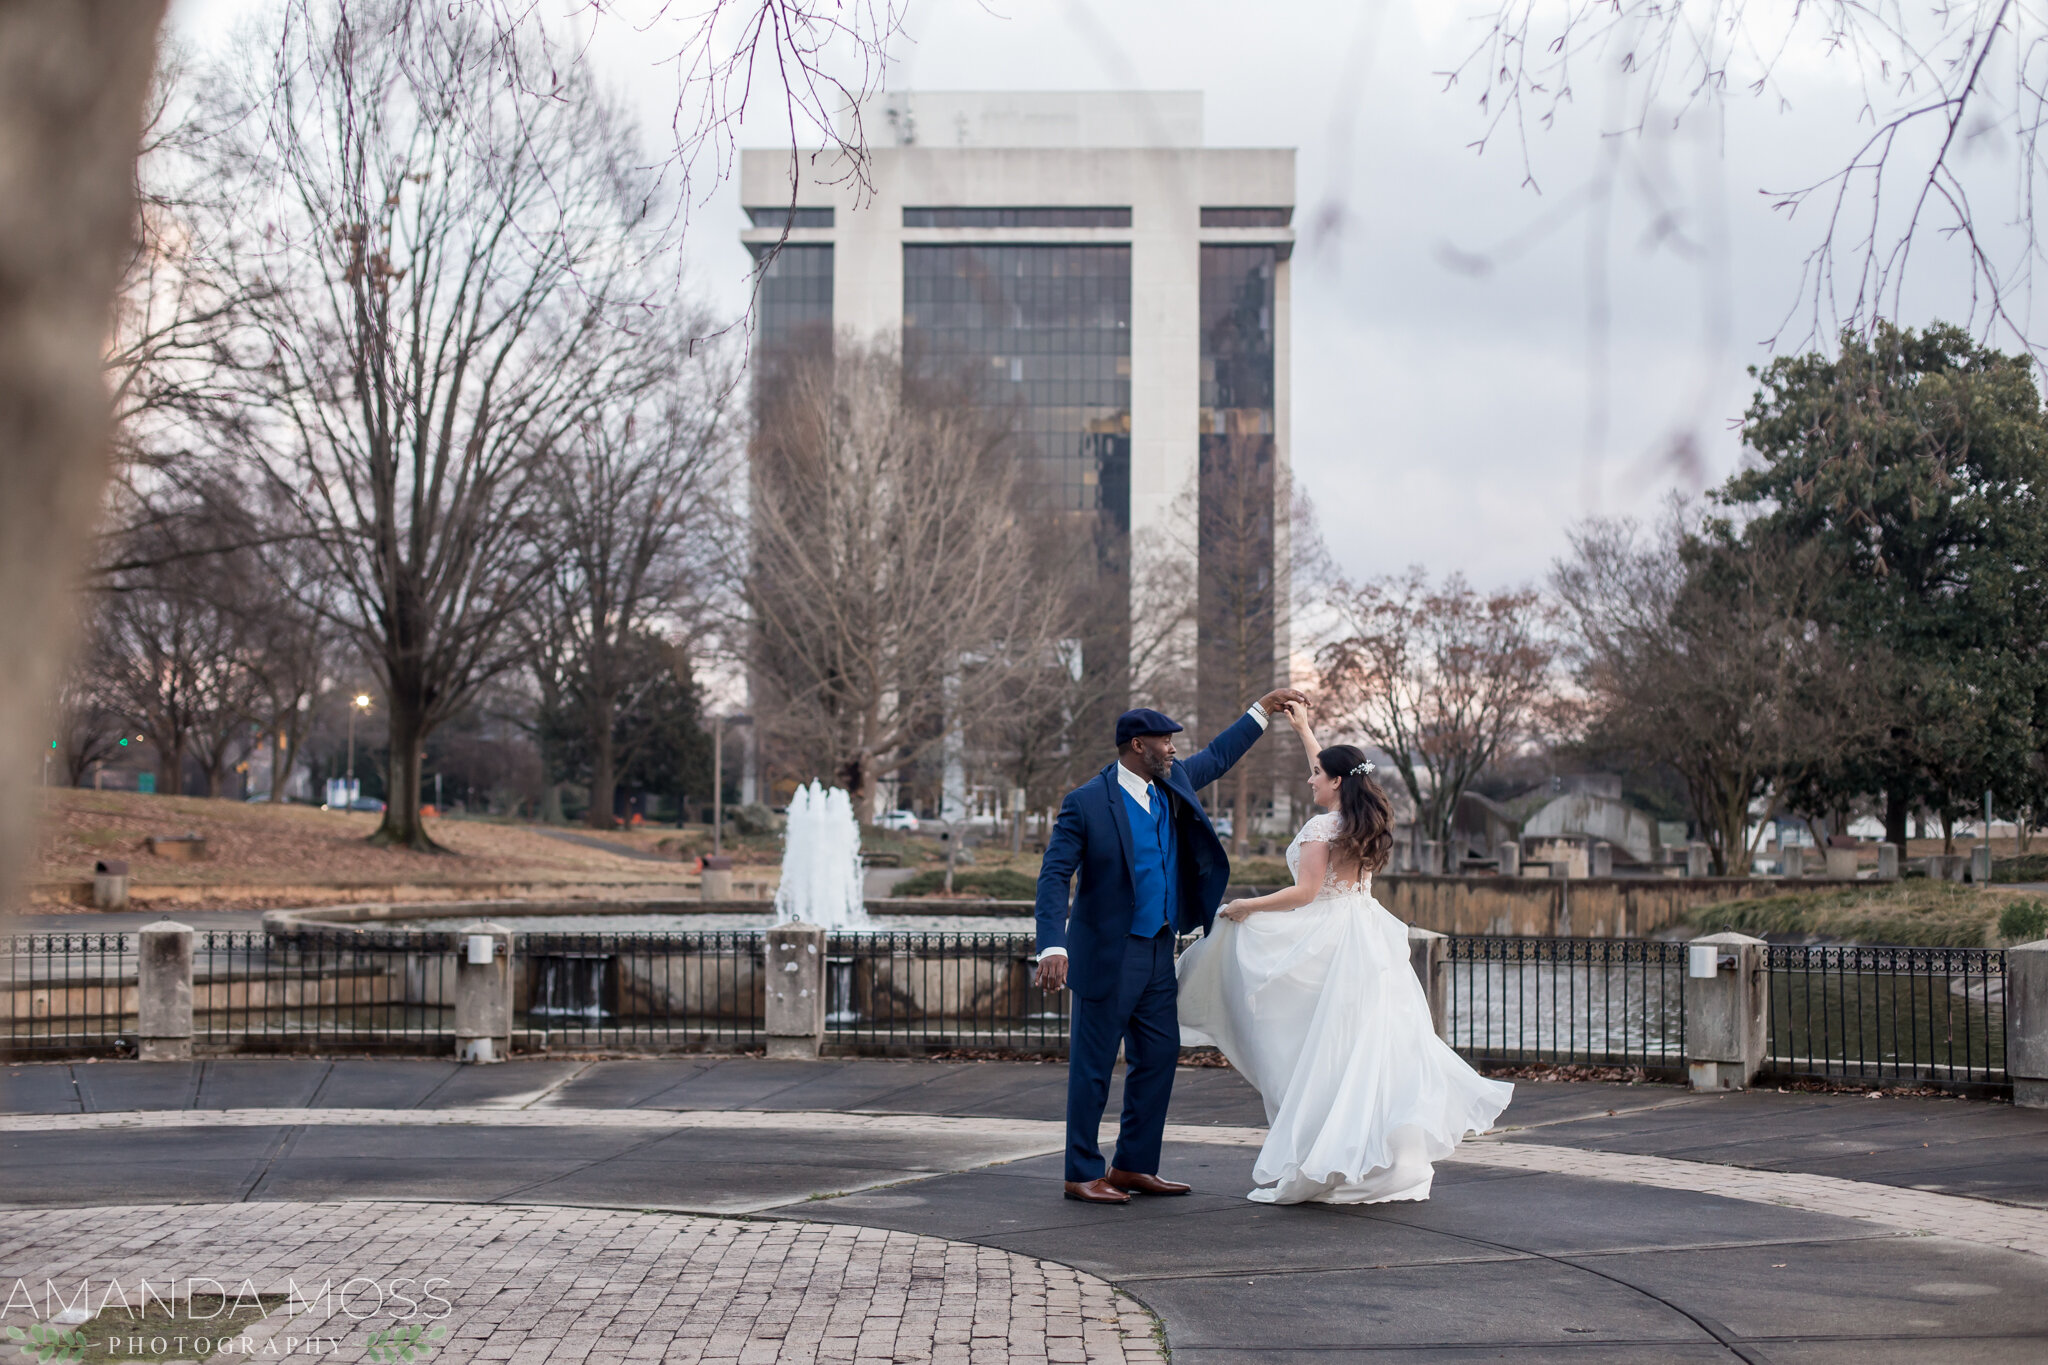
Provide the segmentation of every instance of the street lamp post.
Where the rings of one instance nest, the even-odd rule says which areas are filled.
[[[712,856],[722,856],[723,794],[723,765],[722,760],[723,738],[727,725],[736,723],[751,725],[751,717],[742,714],[714,718],[714,772],[713,776],[714,832]]]
[[[347,771],[345,781],[345,800],[347,809],[353,810],[357,795],[354,767],[355,749],[355,728],[357,712],[368,710],[372,700],[367,693],[359,693],[352,699],[349,716]]]

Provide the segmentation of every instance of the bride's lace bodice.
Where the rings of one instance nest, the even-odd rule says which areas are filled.
[[[1302,846],[1306,843],[1329,843],[1336,839],[1341,829],[1340,818],[1335,812],[1325,812],[1315,816],[1302,827],[1286,850],[1286,860],[1290,875],[1298,879]],[[1371,882],[1370,872],[1358,881],[1345,881],[1338,878],[1334,856],[1325,871],[1323,883],[1314,899],[1321,900],[1356,894],[1369,894]]]

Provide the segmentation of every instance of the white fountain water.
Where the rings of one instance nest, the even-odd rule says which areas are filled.
[[[847,791],[814,782],[795,791],[788,808],[780,886],[774,899],[777,922],[803,921],[830,929],[861,928],[869,925],[864,903],[860,829]]]

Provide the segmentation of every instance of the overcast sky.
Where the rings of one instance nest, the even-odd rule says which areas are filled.
[[[910,0],[905,36],[894,45],[888,85],[898,89],[1191,89],[1203,92],[1209,145],[1297,147],[1299,231],[1293,278],[1293,462],[1342,567],[1361,575],[1419,564],[1491,587],[1541,580],[1574,521],[1593,513],[1652,514],[1669,491],[1719,482],[1741,458],[1732,429],[1754,387],[1744,368],[1769,358],[1764,344],[1796,301],[1812,225],[1772,213],[1759,189],[1814,179],[1834,168],[1856,127],[1854,94],[1843,66],[1795,51],[1782,88],[1793,109],[1749,102],[1620,144],[1600,138],[1602,83],[1586,75],[1576,110],[1530,143],[1542,195],[1523,185],[1522,159],[1508,140],[1478,156],[1468,147],[1482,127],[1471,88],[1444,91],[1441,72],[1458,64],[1477,35],[1470,16],[1484,0],[1356,0],[1251,6],[1239,0],[1125,0],[1095,4],[1024,0]],[[747,265],[737,198],[726,188],[693,213],[683,249],[696,286],[730,309],[745,304]],[[642,103],[652,132],[666,130],[674,87],[627,43],[603,43],[595,60]],[[1930,254],[1909,302],[1922,316],[1966,313],[1968,273]],[[177,0],[173,28],[201,48],[261,0]],[[1623,167],[1604,240],[1581,192],[1610,153]],[[754,109],[743,145],[776,145],[776,110]],[[1609,301],[1605,327],[1590,321],[1602,297]],[[1806,339],[1798,318],[1784,345]],[[1671,458],[1682,441],[1697,455]]]

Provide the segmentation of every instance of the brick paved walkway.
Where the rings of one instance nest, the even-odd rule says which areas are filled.
[[[572,1365],[582,1362],[930,1362],[947,1365],[1161,1362],[1152,1315],[1093,1275],[994,1249],[882,1229],[568,1208],[517,1208],[386,1202],[319,1204],[281,1202],[13,1211],[0,1261],[0,1284],[24,1283],[1,1323],[26,1326],[35,1316],[19,1304],[24,1291],[40,1309],[46,1280],[73,1298],[84,1280],[97,1307],[113,1280],[132,1298],[142,1278],[158,1286],[209,1276],[233,1292],[246,1282],[260,1293],[297,1291],[312,1304],[288,1319],[275,1313],[253,1339],[338,1341],[317,1356],[340,1363],[366,1360],[370,1334],[394,1326],[394,1314],[371,1309],[397,1280],[448,1330],[431,1359]],[[117,1335],[123,1318],[118,1306],[104,1319],[112,1328],[86,1326],[90,1338]],[[321,1297],[317,1287],[352,1280],[353,1295]]]

